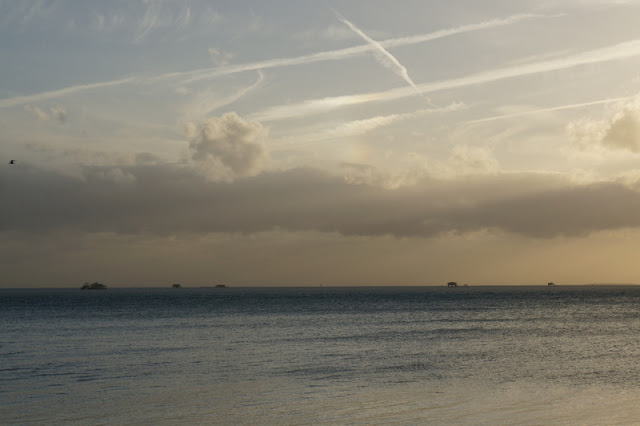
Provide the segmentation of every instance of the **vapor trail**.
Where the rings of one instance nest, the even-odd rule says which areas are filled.
[[[405,80],[419,95],[422,95],[418,88],[409,75],[407,69],[387,50],[378,42],[367,35],[355,25],[344,17],[338,12],[333,9],[332,10],[339,20],[346,25],[370,45],[374,50],[374,57],[383,65]]]
[[[428,93],[477,85],[519,77],[538,74],[551,71],[568,69],[583,65],[608,62],[640,56],[640,38],[561,58],[508,67],[493,69],[459,78],[423,83],[418,86],[421,93]],[[271,107],[264,111],[252,115],[252,120],[271,121],[324,112],[340,107],[344,107],[372,102],[382,102],[409,97],[413,95],[412,90],[408,87],[400,87],[384,91],[307,100],[299,103]]]
[[[221,108],[231,104],[237,101],[259,87],[263,82],[265,78],[262,71],[258,69],[258,78],[255,82],[248,86],[243,88],[230,96],[221,99],[209,90],[199,92],[192,104],[187,107],[184,114],[187,119],[201,119],[207,116],[213,112]]]
[[[575,109],[591,106],[632,100],[635,96],[624,97],[612,98],[594,101],[557,106],[508,114],[489,117],[481,119],[471,120],[464,123],[465,124],[476,124],[517,117],[537,114],[562,110]]]
[[[336,125],[327,126],[326,123],[321,126],[323,130],[318,130],[317,126],[305,129],[301,132],[297,132],[284,138],[278,138],[282,142],[275,144],[271,144],[272,148],[279,149],[285,149],[292,146],[300,147],[314,144],[321,141],[332,139],[350,137],[365,134],[376,129],[390,125],[401,121],[415,118],[431,114],[449,112],[459,110],[465,108],[465,105],[461,103],[453,103],[446,107],[423,109],[408,113],[400,113],[383,116],[377,116],[364,119],[356,120],[340,123]]]
[[[139,76],[138,80],[131,77],[108,81],[67,87],[51,91],[0,99],[0,108],[4,108],[65,96],[73,93],[105,87],[129,84],[135,81],[154,83],[162,80],[183,79],[182,84],[187,84],[199,81],[243,72],[283,67],[303,65],[326,61],[335,61],[358,56],[378,49],[374,45],[368,44],[341,49],[321,52],[295,57],[271,59],[257,62],[233,65],[223,67],[198,69],[189,71],[170,72],[152,76]],[[515,24],[524,20],[551,17],[546,15],[524,14],[518,14],[502,18],[440,30],[430,33],[385,40],[378,43],[382,46],[388,48],[423,43],[455,35]]]
[[[63,96],[79,92],[126,84],[132,83],[137,79],[131,77],[121,79],[103,82],[86,84],[71,86],[61,89],[29,95],[24,95],[11,98],[6,98],[0,99],[0,108],[4,108],[46,100]]]

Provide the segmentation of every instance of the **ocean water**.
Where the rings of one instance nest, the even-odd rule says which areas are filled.
[[[159,424],[286,425],[327,424],[541,424],[640,424],[640,287],[607,286],[545,287],[282,288],[109,289],[102,291],[67,289],[0,290],[0,424]]]

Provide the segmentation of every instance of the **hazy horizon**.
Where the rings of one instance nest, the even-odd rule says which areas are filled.
[[[239,283],[232,285],[227,283],[224,288],[216,288],[216,284],[199,284],[179,284],[182,286],[177,291],[184,289],[212,289],[218,291],[223,291],[226,289],[235,289],[237,290],[248,289],[339,289],[360,288],[358,289],[375,288],[395,288],[399,289],[418,288],[434,288],[443,287],[448,288],[447,283],[439,284],[380,284],[376,285],[368,284],[336,284],[328,285],[308,283],[278,285],[272,283],[255,285]],[[450,291],[463,290],[472,288],[511,287],[529,287],[534,288],[539,287],[548,288],[548,283],[530,284],[520,284],[516,283],[506,284],[492,284],[482,283],[472,284],[459,283],[457,288]],[[555,283],[553,288],[562,287],[630,287],[639,286],[640,283],[567,283],[559,284]],[[149,285],[121,284],[111,285],[105,284],[107,289],[168,289],[173,291],[172,284],[161,285],[156,283]],[[18,287],[4,287],[1,289],[12,290],[28,289],[55,290],[63,290],[80,288],[80,286],[68,285],[27,285]]]
[[[640,1],[568,0],[545,2],[526,0],[520,2],[453,0],[445,4],[408,0],[395,3],[355,0],[347,2],[235,1],[24,1],[0,3],[0,141],[2,148],[0,182],[0,289],[65,283],[69,288],[98,280],[110,286],[208,282],[250,286],[441,285],[447,282],[540,285],[553,283],[640,283],[636,257],[640,218],[640,36],[635,17],[640,13]]]

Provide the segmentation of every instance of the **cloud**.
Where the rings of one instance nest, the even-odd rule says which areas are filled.
[[[390,189],[414,186],[429,175],[425,171],[414,168],[403,168],[396,172],[389,172],[373,166],[365,164],[349,163],[342,163],[340,169],[343,174],[343,179],[348,183],[358,185],[365,185]]]
[[[322,30],[312,29],[294,35],[293,38],[297,40],[310,41],[315,41],[319,38],[334,41],[340,41],[354,38],[354,32],[342,26],[332,25]]]
[[[30,105],[24,105],[24,110],[32,114],[32,116],[40,120],[45,121],[50,119],[49,114],[44,111],[40,108],[36,106],[37,107],[34,107]]]
[[[24,26],[34,23],[40,23],[48,21],[56,12],[60,5],[56,2],[31,1],[29,2],[22,1],[20,2],[4,2],[0,3],[0,25],[5,26],[13,25]]]
[[[628,98],[627,102],[621,103],[619,109],[608,118],[601,120],[596,120],[584,118],[568,124],[567,131],[570,139],[574,145],[581,149],[588,149],[596,147],[602,147],[614,150],[624,150],[636,153],[640,153],[640,96]]]
[[[61,124],[66,122],[68,115],[66,109],[62,107],[52,107],[50,110],[53,117]]]
[[[140,165],[157,165],[162,163],[161,158],[151,153],[145,152],[141,152],[134,155],[134,160],[135,164]]]
[[[238,177],[254,176],[261,171],[267,159],[267,151],[264,143],[267,138],[268,132],[258,121],[246,121],[234,112],[206,120],[197,126],[192,126],[187,130],[190,141],[189,149],[192,160],[214,180],[229,180]]]
[[[65,108],[59,106],[55,107],[51,107],[48,112],[45,111],[37,106],[25,105],[24,110],[28,112],[34,117],[42,121],[46,121],[53,117],[58,123],[62,124],[66,122],[67,116],[67,112]]]
[[[217,66],[221,66],[228,65],[229,61],[235,56],[233,53],[227,52],[220,49],[214,48],[209,48],[208,51],[210,57],[213,63]]]
[[[516,233],[539,238],[550,238],[558,236],[583,236],[596,231],[640,226],[640,221],[632,216],[640,207],[640,193],[619,184],[611,183],[601,183],[589,185],[560,188],[536,194],[525,195],[509,200],[503,200],[476,206],[471,209],[463,209],[450,213],[446,220],[471,225],[482,223],[486,228],[497,228]]]
[[[96,13],[92,18],[90,22],[91,24],[91,30],[102,33],[105,32],[121,31],[124,27],[127,22],[127,17],[124,13],[116,12],[111,12],[106,14]]]
[[[126,184],[135,182],[136,178],[132,173],[123,171],[121,168],[110,168],[112,169],[101,170],[95,171],[95,176],[100,179],[118,184]]]
[[[35,169],[27,171],[6,168],[0,171],[1,197],[12,201],[3,205],[3,219],[0,230],[34,233],[62,230],[167,235],[208,233],[212,232],[249,234],[273,230],[335,232],[344,235],[431,238],[448,233],[471,233],[484,230],[513,233],[527,237],[544,238],[583,236],[597,231],[640,227],[640,193],[621,183],[607,183],[576,185],[559,176],[535,174],[507,174],[475,175],[446,180],[420,176],[414,177],[415,184],[395,187],[375,185],[379,172],[363,165],[349,166],[350,179],[313,169],[299,169],[266,173],[229,182],[213,182],[189,167],[174,165],[133,165],[127,167],[87,167],[84,180]]]
[[[153,35],[162,41],[170,39],[173,40],[183,40],[187,38],[187,34],[186,29],[193,31],[200,28],[206,28],[210,26],[220,19],[220,15],[216,12],[205,2],[196,2],[186,7],[182,2],[152,1],[146,3],[146,8],[141,18],[138,14],[133,16],[134,23],[133,43],[138,44],[145,42]]]
[[[458,145],[453,148],[450,160],[451,166],[457,174],[463,173],[466,174],[491,173],[496,173],[500,170],[500,166],[493,154],[488,148],[480,147],[476,147],[465,145]]]
[[[625,109],[614,117],[607,130],[601,142],[606,146],[618,149],[628,150],[634,152],[640,152],[640,118],[639,111],[635,111],[630,109]]]

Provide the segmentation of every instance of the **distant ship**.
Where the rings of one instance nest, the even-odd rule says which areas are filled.
[[[181,285],[177,283],[176,283],[172,285],[172,288],[181,288]]]
[[[91,290],[102,290],[107,288],[108,287],[104,284],[97,282],[95,282],[91,284],[85,282],[82,286],[81,289],[84,290],[88,289]]]
[[[214,286],[217,288],[226,288],[226,285],[222,284],[218,284]]]

